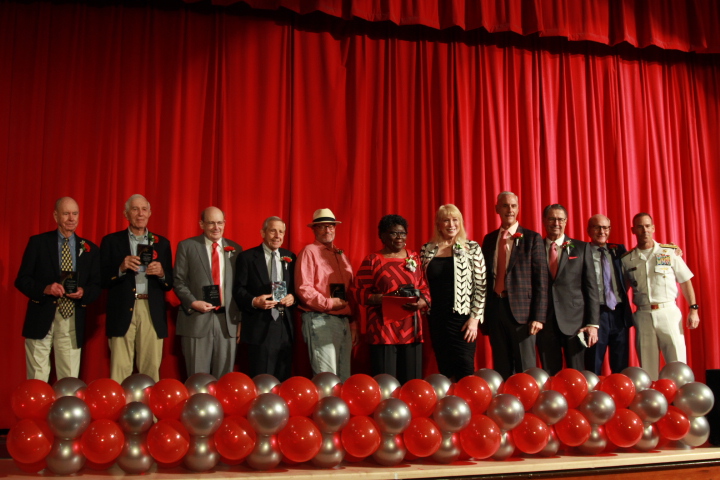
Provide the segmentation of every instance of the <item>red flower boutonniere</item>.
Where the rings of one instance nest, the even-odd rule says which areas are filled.
[[[517,232],[510,237],[515,240],[515,246],[519,246],[518,245],[520,241],[524,236],[524,234],[520,232]]]
[[[345,252],[341,249],[336,249],[335,252],[336,254],[341,255]]]
[[[575,247],[573,243],[570,241],[566,241],[562,243],[561,248],[564,249],[571,249]]]
[[[158,241],[160,237],[155,235],[152,233],[148,231],[148,237],[149,245],[152,245]]]
[[[617,250],[618,246],[617,244],[608,244],[608,249],[613,250]]]
[[[407,257],[405,260],[405,267],[408,271],[413,272],[415,272],[417,268],[418,264],[417,260],[413,257]]]
[[[78,256],[80,256],[85,252],[89,252],[91,249],[90,245],[83,240],[81,240],[80,243],[80,250]]]
[[[284,256],[280,258],[280,260],[286,263],[290,263],[292,262],[292,258],[287,256]]]
[[[232,246],[225,246],[224,249],[225,252],[234,252],[235,250],[236,249]]]

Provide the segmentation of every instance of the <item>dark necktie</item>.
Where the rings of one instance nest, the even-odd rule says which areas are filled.
[[[598,249],[601,254],[601,260],[603,280],[603,286],[605,297],[605,304],[610,310],[614,310],[617,304],[618,303],[612,287],[612,271],[610,265],[610,263],[605,254],[607,248],[601,247]]]
[[[61,270],[65,272],[69,272],[73,271],[72,258],[69,246],[69,240],[65,238],[62,245],[61,252]],[[60,314],[61,314],[62,318],[68,318],[74,313],[74,303],[72,299],[65,297],[60,297],[58,301]]]

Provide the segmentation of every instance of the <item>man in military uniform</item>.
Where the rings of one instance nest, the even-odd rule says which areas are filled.
[[[637,240],[637,246],[622,257],[623,272],[628,283],[633,289],[633,300],[637,308],[634,317],[637,334],[637,348],[641,365],[653,380],[657,380],[659,372],[659,351],[660,349],[666,362],[680,361],[686,362],[686,351],[681,312],[676,303],[678,284],[690,308],[687,318],[687,327],[694,330],[699,324],[698,308],[691,280],[693,275],[683,260],[676,253],[677,246],[670,244],[660,244],[652,239],[655,229],[651,216],[646,213],[639,213],[633,217],[632,231]]]

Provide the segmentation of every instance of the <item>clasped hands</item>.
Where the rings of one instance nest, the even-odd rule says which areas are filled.
[[[134,256],[126,256],[120,266],[120,271],[124,273],[128,270],[130,270],[134,272],[138,272],[140,267],[142,264],[139,256]],[[152,275],[160,277],[164,277],[164,271],[161,263],[157,261],[152,261],[147,267],[145,274],[148,275]]]
[[[252,306],[257,309],[270,309],[274,308],[279,304],[283,306],[288,307],[292,306],[295,302],[294,296],[291,294],[286,295],[282,300],[278,301],[273,300],[272,294],[268,294],[264,295],[261,295],[253,298],[252,302]]]
[[[51,295],[57,297],[65,297],[73,299],[80,299],[83,297],[84,291],[82,287],[78,287],[77,291],[74,293],[66,293],[64,288],[61,284],[56,282],[45,287],[43,293],[46,295]]]

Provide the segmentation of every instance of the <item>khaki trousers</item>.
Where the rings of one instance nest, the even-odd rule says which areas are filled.
[[[67,377],[78,377],[82,350],[77,344],[74,312],[69,318],[63,318],[57,309],[49,333],[42,339],[25,339],[26,367],[27,379],[37,379],[47,382],[51,371],[50,356],[51,350],[54,349],[54,356],[57,380]]]
[[[159,378],[159,369],[162,358],[163,339],[158,338],[150,314],[148,300],[137,299],[133,311],[133,316],[127,332],[124,337],[109,337],[109,343],[111,354],[110,364],[111,362],[110,374],[111,378],[119,383],[132,374],[135,354],[137,357],[137,365],[139,373],[148,375],[157,382]]]

